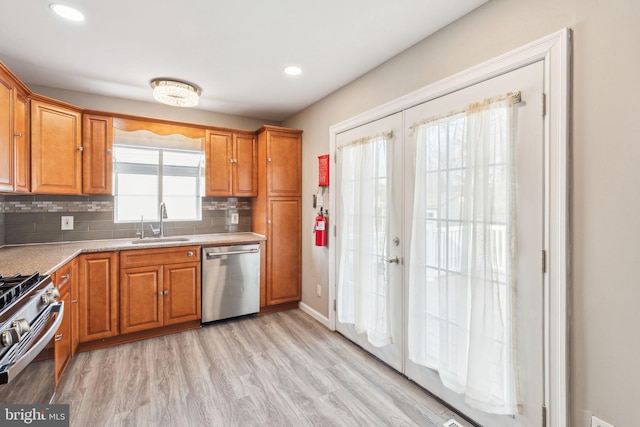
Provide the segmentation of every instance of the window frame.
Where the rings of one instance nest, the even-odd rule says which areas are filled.
[[[202,221],[202,198],[204,195],[204,176],[205,170],[204,157],[205,153],[201,150],[194,150],[124,144],[114,144],[113,149],[113,180],[114,202],[114,223],[134,223],[140,221],[137,219],[122,219],[118,218],[118,206],[119,202],[118,189],[118,173],[126,173],[136,175],[153,175],[157,176],[157,184],[156,217],[146,219],[149,221],[160,221],[160,204],[164,199],[164,178],[167,176],[173,176],[196,177],[196,183],[195,209],[196,213],[196,218],[171,219],[171,221]],[[158,164],[137,163],[127,162],[118,162],[117,157],[117,151],[119,147],[140,150],[145,150],[158,153]],[[181,153],[188,153],[200,155],[201,159],[198,167],[188,166],[164,165],[164,158],[166,152]]]

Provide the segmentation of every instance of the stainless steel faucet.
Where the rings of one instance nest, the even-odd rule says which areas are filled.
[[[148,224],[151,230],[154,237],[160,237],[160,238],[164,237],[164,219],[167,219],[168,217],[165,203],[161,201],[160,208],[160,215],[159,228],[154,228],[152,224]]]
[[[159,224],[160,230],[160,237],[164,237],[164,222],[163,220],[168,218],[165,202],[161,202],[160,207],[160,226]]]

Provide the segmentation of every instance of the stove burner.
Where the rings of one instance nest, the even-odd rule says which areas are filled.
[[[40,275],[36,272],[29,276],[18,275],[10,277],[4,277],[0,276],[0,313],[7,307],[40,282]]]

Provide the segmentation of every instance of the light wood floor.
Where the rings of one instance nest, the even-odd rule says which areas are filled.
[[[440,426],[451,417],[466,426],[466,422],[450,412],[419,387],[377,360],[338,334],[330,331],[299,310],[284,312],[220,323],[196,330],[76,355],[67,369],[58,389],[56,403],[69,403],[71,426],[383,426]]]

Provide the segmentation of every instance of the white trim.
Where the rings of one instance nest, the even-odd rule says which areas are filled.
[[[326,317],[317,311],[306,304],[300,301],[299,305],[299,309],[309,315],[317,321],[326,327],[330,329],[331,329],[329,323],[329,318]]]
[[[545,119],[546,196],[545,217],[546,224],[545,247],[549,257],[547,274],[545,278],[545,404],[547,408],[547,426],[560,427],[569,425],[568,399],[569,395],[567,293],[570,282],[569,223],[570,169],[569,152],[570,130],[569,126],[571,30],[562,30],[495,58],[334,125],[329,128],[330,152],[335,155],[337,134],[398,112],[541,60],[545,62],[545,91],[547,99],[547,113]],[[336,325],[335,312],[330,304],[335,298],[336,256],[334,244],[329,249],[329,316],[327,326],[334,331]],[[335,206],[335,190],[330,195],[330,205]],[[335,173],[330,176],[330,186],[334,186]]]

